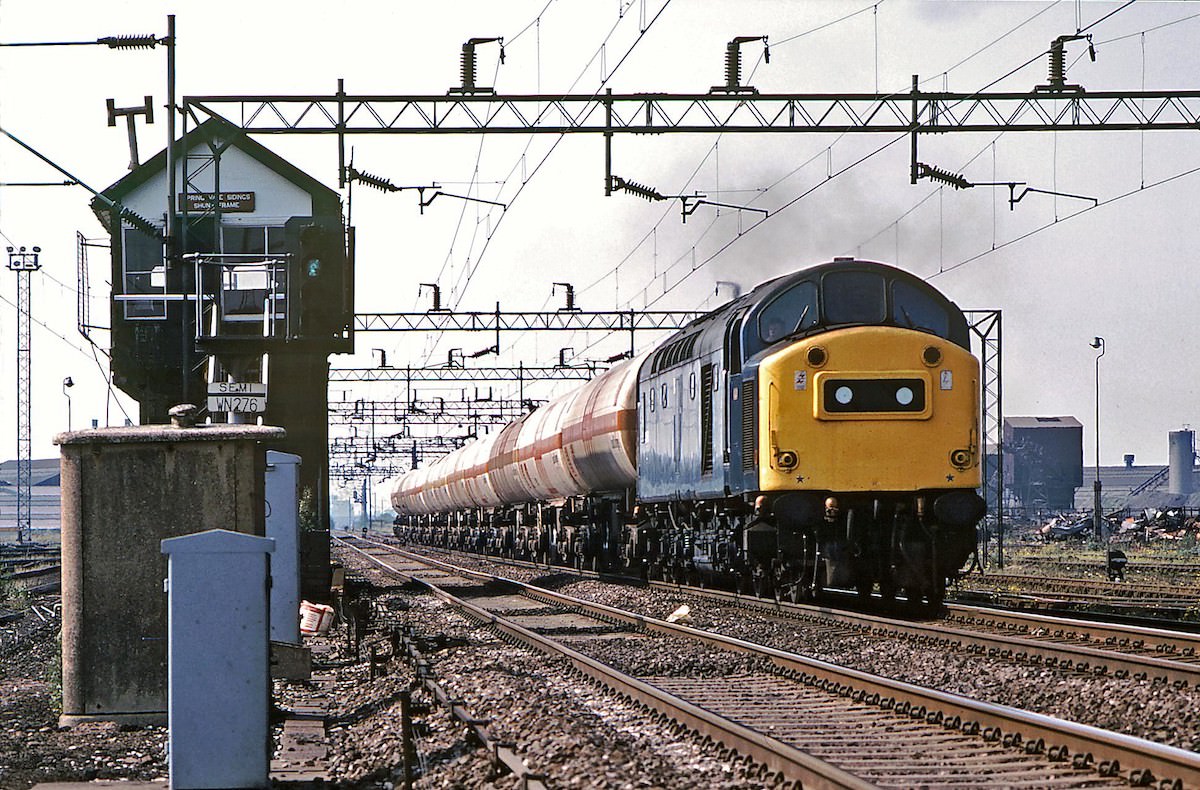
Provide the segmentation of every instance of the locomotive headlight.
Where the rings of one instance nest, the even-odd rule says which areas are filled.
[[[834,395],[837,402],[843,405],[848,405],[853,399],[853,390],[848,386],[843,385],[838,387],[835,391]]]
[[[828,360],[828,353],[822,346],[812,346],[807,353],[807,360],[810,366],[815,367],[822,367]]]
[[[943,357],[941,350],[937,347],[932,345],[927,347],[923,350],[922,359],[927,366],[932,367],[938,365],[941,361]]]
[[[906,386],[902,386],[897,389],[895,396],[897,403],[903,406],[909,406],[913,401],[915,396],[913,390]]]

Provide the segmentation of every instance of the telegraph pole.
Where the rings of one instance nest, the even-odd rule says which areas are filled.
[[[40,247],[34,246],[29,253],[23,246],[15,250],[11,246],[6,248],[9,255],[8,268],[18,275],[17,308],[18,316],[17,375],[17,542],[22,543],[31,539],[31,340],[30,273],[40,269],[39,259]]]

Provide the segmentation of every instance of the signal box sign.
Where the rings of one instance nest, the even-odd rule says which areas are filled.
[[[208,391],[207,406],[209,412],[260,414],[266,411],[267,397],[267,385],[262,383],[218,382],[209,385]]]
[[[255,191],[240,191],[238,192],[220,192],[219,197],[219,210],[223,212],[234,212],[247,213],[255,211]],[[211,212],[217,209],[216,200],[214,193],[188,193],[179,195],[179,210],[189,213],[204,213]]]

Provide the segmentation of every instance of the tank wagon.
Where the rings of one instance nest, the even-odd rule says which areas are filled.
[[[975,551],[975,526],[986,510],[980,487],[979,363],[970,350],[968,322],[959,308],[931,285],[900,269],[869,261],[837,259],[763,283],[681,329],[654,347],[499,431],[391,482],[396,535],[408,540],[596,569],[621,568],[677,581],[703,580],[798,600],[835,586],[936,603]]]

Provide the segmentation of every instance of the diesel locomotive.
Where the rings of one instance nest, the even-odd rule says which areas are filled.
[[[611,368],[581,387],[490,435],[389,483],[397,533],[402,539],[576,566],[633,570],[654,578],[731,584],[745,591],[800,600],[834,587],[937,603],[976,549],[976,525],[986,510],[980,495],[980,366],[970,349],[969,327],[962,311],[937,289],[903,270],[875,262],[841,258],[765,282],[684,327],[649,350]]]

